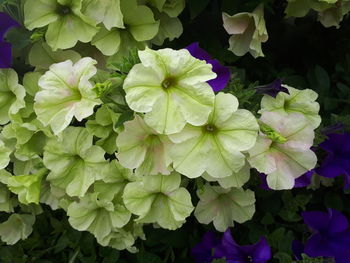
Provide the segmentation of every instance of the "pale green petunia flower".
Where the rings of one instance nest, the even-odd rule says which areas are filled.
[[[223,25],[225,29],[231,36],[229,40],[230,45],[229,50],[233,52],[236,56],[242,56],[248,52],[255,58],[260,56],[264,56],[261,46],[261,42],[262,44],[268,40],[268,35],[265,23],[264,16],[264,8],[261,3],[252,13],[245,12],[236,14],[232,16],[228,15],[227,13],[223,13]]]
[[[200,176],[206,171],[211,177],[220,178],[228,177],[238,172],[245,165],[245,157],[242,152],[248,150],[253,147],[257,137],[259,127],[253,114],[246,110],[238,109],[238,101],[236,97],[231,94],[219,93],[216,97],[213,111],[209,117],[209,120],[204,125],[196,127],[188,124],[181,132],[175,134],[169,135],[169,139],[175,144],[170,147],[170,157],[173,162],[174,169],[179,172],[190,178],[195,178]]]
[[[95,20],[96,24],[103,23],[105,27],[109,30],[114,27],[120,28],[124,28],[123,16],[120,5],[120,0],[103,0],[105,1],[97,0],[84,0],[82,3],[82,13]]]
[[[312,10],[318,12],[318,19],[322,24],[323,26],[328,27],[334,26],[338,29],[340,27],[339,23],[343,20],[344,16],[350,11],[350,0],[288,0],[288,4],[285,11],[286,15],[290,17],[302,17],[308,14],[309,11]]]
[[[293,188],[295,179],[299,177],[308,171],[314,168],[317,162],[317,158],[315,154],[310,148],[313,144],[314,134],[313,128],[305,117],[299,113],[292,113],[285,115],[275,112],[264,112],[261,117],[262,122],[270,127],[270,132],[266,134],[261,133],[254,147],[249,152],[250,157],[248,158],[249,164],[260,172],[267,174],[267,183],[270,188],[277,190]]]
[[[340,27],[340,23],[343,19],[345,15],[349,13],[350,9],[350,2],[349,0],[345,0],[341,1],[337,0],[339,1],[336,3],[331,7],[318,13],[318,19],[322,24],[323,26],[328,27],[334,26],[338,29]]]
[[[145,5],[140,4],[135,0],[120,0],[120,8],[123,15],[123,24],[116,27],[102,27],[92,40],[91,43],[97,47],[104,55],[110,56],[116,53],[124,53],[124,49],[130,50],[128,38],[129,36],[133,41],[140,42],[149,41],[158,34],[159,26],[159,21],[155,20],[154,15],[151,9]],[[113,17],[117,17],[116,16],[113,12]],[[100,5],[99,1],[96,5]]]
[[[126,100],[130,108],[137,112],[146,113],[144,118],[146,123],[160,134],[172,134],[181,131],[185,124],[189,123],[193,125],[202,125],[207,121],[213,106],[214,100],[214,93],[207,81],[216,77],[216,74],[211,70],[211,66],[204,61],[192,57],[188,51],[184,49],[178,51],[170,49],[162,49],[156,51],[149,49],[143,51],[139,51],[139,55],[141,62],[133,67],[125,80],[123,87],[126,93]]]
[[[71,48],[79,41],[86,43],[92,40],[93,36],[97,33],[98,29],[94,20],[82,14],[82,4],[83,0],[27,0],[24,5],[25,22],[25,26],[30,30],[43,27],[48,26],[45,36],[46,41],[53,50]]]
[[[26,175],[12,176],[8,178],[7,185],[10,191],[18,195],[18,198],[21,203],[26,204],[33,203],[38,204],[39,202],[41,190],[41,184],[43,176],[47,173],[47,169],[44,168],[34,174]]]
[[[7,147],[6,146],[2,140],[0,138],[0,169],[2,169],[6,167],[9,164],[10,160],[10,156],[12,152],[12,150]]]
[[[39,85],[41,89],[35,96],[34,108],[38,119],[40,121],[46,126],[50,125],[54,133],[58,134],[64,130],[70,123],[74,117],[79,121],[93,114],[94,106],[101,104],[101,102],[96,96],[96,94],[93,90],[93,86],[89,79],[96,74],[96,67],[94,66],[97,62],[90,58],[86,57],[81,59],[73,65],[72,61],[68,60],[67,61],[51,65],[50,70],[45,73],[39,80]]]
[[[15,206],[17,206],[18,202],[17,198],[11,197],[11,193],[8,188],[7,185],[8,178],[12,176],[9,172],[4,169],[0,170],[0,211],[7,212],[7,213],[11,212],[15,212],[14,211]]]
[[[146,0],[146,2],[147,2],[158,9],[159,12],[163,12],[170,16],[171,17],[176,17],[182,12],[185,7],[185,0]]]
[[[176,38],[180,37],[183,32],[183,27],[181,21],[176,17],[171,17],[164,13],[161,13],[155,16],[158,18],[160,23],[159,26],[159,30],[157,34],[151,41],[151,43],[159,46],[163,45],[164,41],[168,38],[170,42]]]
[[[251,219],[255,212],[255,196],[253,191],[249,190],[244,190],[241,188],[234,188],[224,189],[218,186],[211,186],[210,184],[206,184],[202,189],[198,189],[197,194],[200,199],[196,207],[194,214],[198,221],[203,224],[213,223],[216,230],[223,232],[228,228],[234,226],[234,221],[241,223]]]
[[[0,236],[2,241],[9,245],[12,245],[16,243],[20,240],[24,240],[25,239],[31,234],[33,229],[32,227],[35,221],[35,216],[28,214],[12,214],[6,221],[0,224]]]
[[[237,172],[227,177],[220,178],[216,178],[211,176],[207,173],[204,173],[202,176],[204,179],[210,182],[218,182],[221,187],[225,189],[235,187],[242,187],[249,180],[250,176],[250,166],[246,161],[246,164]]]
[[[25,107],[25,103],[24,98],[26,93],[24,87],[18,83],[18,77],[16,72],[12,69],[0,69],[0,125],[4,125],[10,121],[10,116],[17,113],[20,109]]]
[[[121,228],[127,224],[130,220],[131,214],[122,204],[115,203],[109,200],[98,198],[98,193],[91,193],[87,194],[77,202],[74,202],[69,205],[67,210],[67,214],[69,217],[69,221],[72,226],[76,229],[80,231],[88,231],[94,235],[98,240],[100,240],[106,237],[113,232]]]
[[[140,116],[136,115],[134,120],[130,121],[124,123],[125,130],[119,134],[116,141],[118,152],[116,155],[121,164],[125,167],[131,169],[136,169],[136,174],[142,175],[157,174],[159,173],[164,174],[170,174],[169,166],[171,162],[167,154],[167,150],[170,143],[166,136],[157,134],[152,128],[148,127]]]
[[[139,216],[136,220],[136,222],[143,223],[157,223],[163,228],[173,230],[181,227],[187,217],[189,216],[193,209],[189,192],[185,188],[180,187],[181,179],[181,175],[175,172],[169,175],[153,175],[143,176],[140,181],[132,182],[126,185],[123,196],[124,203],[127,209],[134,214]]]
[[[96,180],[100,180],[104,173],[104,169],[106,169],[107,163],[104,157],[105,152],[100,146],[92,145],[93,135],[88,132],[85,128],[79,127],[69,127],[62,133],[62,140],[55,138],[50,139],[45,147],[43,160],[46,167],[51,170],[50,174],[47,176],[47,180],[54,186],[65,190],[69,196],[74,196],[83,197],[89,188]]]
[[[319,114],[320,105],[316,101],[318,94],[314,91],[310,89],[300,90],[294,88],[283,84],[283,87],[288,88],[289,94],[283,92],[279,92],[275,98],[268,95],[264,95],[261,102],[261,109],[258,113],[271,112],[277,112],[287,116],[290,113],[301,113],[308,120],[310,125],[315,129],[319,126],[321,122],[321,118]]]
[[[95,136],[100,139],[96,141],[96,145],[101,146],[107,153],[112,154],[116,152],[117,146],[116,147],[117,130],[118,129],[114,128],[119,118],[120,114],[113,112],[107,105],[102,105],[97,111],[95,115],[95,120],[88,120],[86,123],[86,127],[89,132]]]

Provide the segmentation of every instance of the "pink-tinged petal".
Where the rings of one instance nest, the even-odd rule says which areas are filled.
[[[243,34],[246,30],[248,27],[250,23],[254,21],[252,15],[248,13],[243,13],[237,14],[233,17],[228,15],[227,13],[223,13],[222,15],[223,21],[223,25],[228,34]]]

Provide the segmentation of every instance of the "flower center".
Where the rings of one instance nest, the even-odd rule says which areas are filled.
[[[161,84],[164,89],[167,89],[171,87],[175,86],[177,81],[176,80],[174,77],[168,77],[164,79],[162,83],[163,84]]]
[[[209,133],[214,133],[217,129],[214,125],[210,124],[208,124],[204,126],[205,131]]]
[[[71,13],[71,8],[69,6],[63,5],[58,5],[58,6],[56,10],[56,11],[59,15],[64,16],[70,13]]]
[[[250,262],[248,263],[252,262],[253,262],[253,261],[252,257],[248,255],[247,258],[247,262]]]

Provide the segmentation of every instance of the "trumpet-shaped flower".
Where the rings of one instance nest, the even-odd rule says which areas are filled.
[[[259,5],[252,13],[245,12],[236,14],[232,16],[228,15],[227,13],[223,13],[223,24],[225,29],[231,36],[229,40],[230,45],[229,50],[233,52],[236,56],[242,56],[248,52],[255,58],[260,56],[264,56],[263,51],[262,53],[261,43],[266,42],[268,38],[264,17],[264,12],[263,5]]]
[[[159,21],[155,20],[152,10],[147,6],[139,3],[135,0],[120,0],[120,7],[123,18],[123,24],[119,24],[118,26],[112,28],[107,25],[106,28],[102,27],[98,33],[93,38],[91,43],[97,47],[104,54],[110,56],[116,53],[123,53],[123,49],[127,48],[128,51],[131,50],[127,39],[128,37],[133,41],[139,42],[148,41],[154,38],[158,32],[159,28]],[[116,13],[112,13],[113,18],[120,16],[119,11]],[[101,1],[96,1],[97,10],[101,6]],[[89,8],[92,14],[96,12],[94,9]],[[108,8],[116,8],[113,6],[108,6]]]
[[[308,120],[301,113],[291,113],[285,116],[275,112],[264,112],[261,117],[261,128],[262,132],[259,136],[255,146],[249,150],[249,156],[248,161],[252,167],[256,168],[259,172],[267,174],[267,181],[269,188],[276,190],[293,188],[296,179],[308,171],[314,168],[317,162],[317,158],[315,154],[310,148],[313,144],[314,134],[313,129]]]
[[[343,175],[345,178],[345,183],[344,187],[349,189],[350,185],[350,136],[349,132],[344,134],[329,134],[328,139],[320,144],[319,147],[327,152],[327,157],[316,170],[317,173],[322,176],[332,178]]]
[[[310,125],[315,129],[320,125],[321,119],[318,113],[319,113],[320,105],[316,101],[318,94],[314,91],[310,89],[300,90],[294,88],[286,85],[281,86],[288,89],[288,93],[284,92],[279,92],[275,98],[270,96],[266,95],[262,98],[261,105],[261,109],[258,113],[269,112],[277,112],[286,115],[290,113],[300,113],[304,115],[307,119]]]
[[[0,125],[8,123],[10,119],[10,115],[16,114],[20,109],[25,107],[25,103],[24,98],[26,93],[24,87],[18,83],[18,77],[16,72],[12,69],[0,69]]]
[[[306,211],[302,213],[302,216],[306,225],[310,228],[313,234],[311,236],[307,241],[305,245],[305,253],[312,257],[324,256],[325,257],[334,257],[337,263],[347,263],[350,256],[350,236],[349,223],[346,217],[338,211],[333,209],[328,209],[328,212],[314,211]]]
[[[102,178],[102,175],[107,164],[104,157],[105,153],[101,147],[92,144],[93,137],[85,128],[77,127],[69,127],[63,132],[61,141],[57,138],[50,139],[45,147],[43,160],[46,167],[51,170],[47,178],[53,186],[64,189],[69,196],[76,196],[83,197],[91,185],[97,180]]]
[[[88,17],[82,14],[82,4],[83,0],[29,0],[24,3],[25,25],[29,30],[31,30],[48,26],[45,36],[46,41],[55,52],[58,49],[65,49],[73,47],[79,41],[86,43],[90,41],[97,32],[96,22]]]
[[[200,176],[206,171],[211,177],[218,178],[228,177],[237,172],[245,165],[245,157],[242,152],[247,150],[254,146],[257,137],[258,129],[258,125],[256,119],[248,110],[238,109],[238,101],[236,97],[230,94],[220,93],[216,95],[214,109],[209,118],[208,122],[201,126],[197,126],[187,125],[180,133],[169,135],[169,139],[175,144],[170,147],[170,157],[173,162],[174,169],[179,172],[190,178],[195,178]]]
[[[186,218],[189,216],[193,209],[189,192],[185,188],[181,187],[180,188],[181,176],[175,172],[169,175],[153,175],[143,176],[141,180],[127,184],[124,191],[123,198],[126,208],[134,214],[139,216],[136,221],[142,223],[157,223],[163,228],[173,230],[179,228],[184,223]]]
[[[11,192],[16,193],[18,196],[19,201],[24,204],[34,203],[38,204],[40,196],[42,179],[48,169],[44,168],[40,171],[39,171],[35,174],[26,175],[12,176],[8,179],[7,185]]]
[[[12,152],[12,150],[7,147],[6,147],[5,143],[1,140],[0,141],[0,169],[3,169],[9,164],[10,160],[10,155]]]
[[[88,58],[83,58],[73,65],[72,61],[68,60],[64,62],[53,64],[50,68],[39,80],[39,85],[41,89],[35,96],[34,108],[38,119],[46,126],[50,125],[54,133],[57,134],[63,131],[70,123],[74,116],[79,121],[93,114],[93,109],[95,105],[101,104],[101,101],[97,98],[89,79],[96,74],[95,60]]]
[[[69,221],[72,226],[76,229],[80,231],[88,231],[94,235],[99,241],[104,238],[117,229],[121,228],[129,222],[131,215],[129,211],[121,204],[115,203],[111,201],[104,199],[98,198],[98,193],[86,194],[79,202],[74,202],[70,204],[67,210],[67,214],[69,217]]]
[[[214,93],[207,81],[216,77],[216,74],[212,72],[211,66],[205,62],[192,57],[188,51],[183,49],[178,51],[170,49],[162,49],[156,51],[149,49],[139,52],[141,63],[134,66],[129,73],[124,83],[124,89],[126,93],[126,100],[130,108],[137,112],[146,113],[144,118],[146,123],[156,131],[162,134],[172,134],[181,131],[187,122],[193,125],[202,125],[207,122],[209,115],[213,108],[214,98]]]
[[[163,174],[170,174],[169,167],[170,161],[167,155],[167,148],[170,143],[166,136],[157,134],[154,130],[146,125],[142,118],[136,115],[134,120],[123,123],[126,129],[118,135],[116,143],[117,143],[118,152],[116,155],[121,164],[125,167],[131,169],[136,169],[136,173],[140,175],[151,175],[160,173]]]
[[[95,20],[96,23],[103,23],[105,27],[109,30],[114,27],[124,28],[123,16],[120,5],[120,0],[107,0],[103,1],[97,0],[86,0],[82,2],[82,13]]]
[[[271,249],[265,237],[263,237],[256,243],[252,245],[241,246],[236,243],[231,234],[230,229],[227,229],[224,234],[220,244],[216,247],[214,256],[217,258],[225,258],[227,263],[246,263],[250,262],[255,263],[266,263],[270,261],[272,256]]]
[[[241,188],[236,188],[224,189],[218,186],[213,186],[206,184],[203,188],[196,191],[200,199],[196,207],[194,214],[198,221],[203,224],[208,224],[212,221],[216,230],[223,232],[229,227],[234,225],[234,221],[242,223],[252,218],[255,212],[255,194],[250,190],[244,190]]]
[[[27,238],[32,232],[33,228],[32,228],[35,221],[35,216],[28,214],[12,214],[6,221],[0,224],[0,236],[2,241],[9,245],[12,245],[16,243],[20,240],[22,239],[23,240]]]

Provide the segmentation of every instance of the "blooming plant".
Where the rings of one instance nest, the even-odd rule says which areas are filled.
[[[350,26],[346,24],[350,10],[350,0],[248,0],[244,1],[144,0],[2,0],[0,7],[0,262],[113,262],[158,263],[162,262],[233,263],[274,263],[319,262],[324,259],[340,263],[350,262],[348,217],[350,212],[347,207],[350,182],[349,91],[350,87],[349,32]]]

